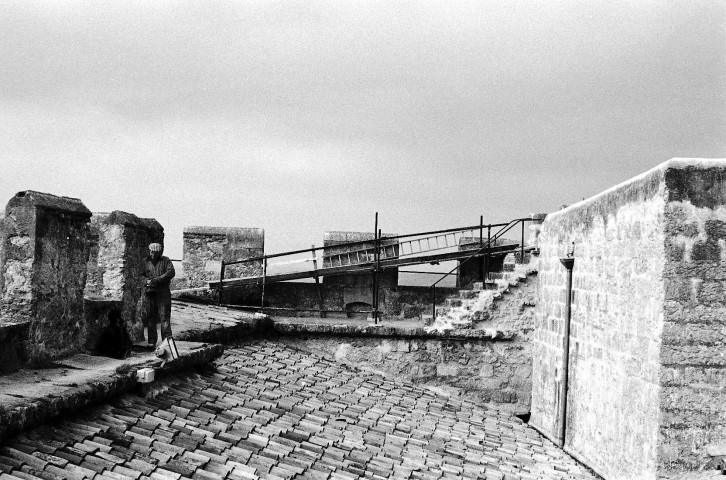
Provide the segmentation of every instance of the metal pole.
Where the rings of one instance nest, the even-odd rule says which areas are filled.
[[[320,315],[321,318],[325,318],[324,303],[323,297],[322,286],[319,280],[319,276],[315,272],[314,278],[319,297]],[[315,250],[315,245],[312,245],[313,266],[315,271],[317,272],[317,260]]]
[[[479,279],[480,283],[484,281],[484,260],[480,257],[477,258]],[[483,214],[480,218],[479,239],[479,248],[481,249],[483,246]]]
[[[486,280],[488,276],[489,260],[489,251],[491,247],[491,224],[487,228],[487,242],[485,250],[484,265],[484,271],[483,288],[486,288]]]
[[[565,442],[567,404],[568,379],[569,375],[569,356],[570,334],[571,311],[572,289],[572,279],[574,262],[574,258],[568,255],[568,257],[560,258],[560,260],[567,270],[566,294],[564,322],[562,362],[561,366],[562,378],[560,389],[560,397],[558,417],[558,432],[557,437],[560,447],[564,447]]]
[[[263,260],[263,269],[262,284],[261,305],[261,311],[264,310],[265,289],[266,285],[267,260],[266,256]]]
[[[378,263],[378,234],[379,230],[378,225],[378,212],[375,213],[374,238],[374,264],[372,284],[373,314],[374,323],[377,324],[378,322],[378,269],[377,271]]]
[[[436,288],[435,283],[432,287],[432,318],[434,323],[436,320],[436,307],[435,305],[436,301],[435,288]]]
[[[379,273],[380,267],[380,263],[381,233],[381,229],[378,229],[377,235],[376,260],[375,274],[376,276],[376,285],[375,306],[375,310],[376,314],[375,319],[375,324],[379,323],[380,317],[379,305],[380,301],[380,278]]]
[[[220,277],[218,291],[218,305],[221,305],[222,300],[223,286],[223,281],[225,273],[225,263],[223,259],[221,262],[220,273]]]

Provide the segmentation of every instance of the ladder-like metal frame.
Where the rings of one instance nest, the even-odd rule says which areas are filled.
[[[378,228],[377,212],[373,239],[299,250],[229,262],[222,261],[219,281],[208,282],[208,288],[218,291],[218,303],[221,304],[223,288],[244,285],[262,285],[260,309],[264,309],[265,288],[268,283],[308,278],[313,278],[318,286],[321,316],[324,316],[323,294],[319,278],[328,275],[373,272],[373,317],[378,320],[378,273],[383,270],[402,266],[463,259],[462,264],[473,258],[483,259],[480,271],[487,272],[488,256],[493,253],[502,253],[519,248],[523,256],[524,240],[524,223],[532,219],[528,218],[516,219],[506,223],[484,225],[482,216],[479,225],[402,235],[391,235],[383,236]],[[225,279],[226,265],[256,262],[262,263],[262,275]],[[522,238],[520,244],[495,244],[501,237],[517,223],[522,223]],[[269,267],[310,262],[312,267],[296,272],[269,275]],[[311,254],[311,258],[269,264],[269,260],[305,253]],[[483,231],[486,227],[488,240],[484,241]],[[432,287],[434,299],[437,281]],[[493,237],[492,229],[499,229]],[[315,255],[322,249],[323,256]],[[441,251],[455,249],[446,253]]]

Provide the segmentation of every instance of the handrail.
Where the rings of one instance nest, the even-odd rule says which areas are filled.
[[[343,267],[350,267],[352,272],[357,267],[368,265],[373,267],[374,278],[373,307],[374,319],[378,319],[378,308],[377,287],[375,279],[381,267],[381,261],[391,258],[403,260],[409,256],[423,253],[423,251],[414,252],[412,245],[418,241],[420,249],[422,241],[426,241],[430,251],[458,247],[458,251],[464,255],[470,250],[466,246],[473,245],[461,241],[468,237],[466,232],[471,232],[472,238],[478,240],[473,243],[474,247],[478,242],[480,248],[460,262],[457,267],[446,273],[431,285],[434,295],[434,319],[435,317],[435,286],[473,258],[480,255],[514,226],[521,221],[524,235],[524,221],[531,221],[531,218],[521,218],[502,223],[484,224],[482,216],[478,225],[396,235],[381,235],[377,220],[378,215],[376,212],[376,228],[374,238],[349,242],[341,242],[325,246],[308,248],[230,261],[221,260],[220,265],[217,302],[222,305],[225,272],[229,266],[255,262],[262,263],[262,292],[260,309],[265,309],[265,287],[269,274],[269,267],[294,263],[306,263],[308,259],[269,264],[270,259],[300,254],[310,253],[313,257],[314,267],[313,273],[319,269],[317,265],[318,259],[323,265],[330,259],[331,265],[337,257],[365,252],[364,261],[347,265],[339,265]],[[315,258],[316,251],[346,249],[343,253],[324,254]],[[395,250],[390,258],[387,249],[398,246],[400,250]],[[482,233],[486,227],[488,239],[484,245]],[[439,243],[438,236],[444,236],[444,247]],[[436,239],[434,249],[429,242],[432,238]],[[491,229],[500,229],[491,238]],[[405,244],[409,244],[410,253],[405,253]],[[452,245],[448,244],[448,236],[452,234]],[[350,247],[365,246],[356,251]],[[369,257],[371,250],[373,259]]]
[[[230,261],[223,262],[228,265],[251,262],[303,253],[312,252],[326,249],[368,244],[375,243],[375,238],[372,239],[349,242],[343,242],[333,245],[296,250],[261,256],[253,257],[246,259]],[[387,241],[401,238],[441,234],[455,232],[462,232],[468,230],[475,230],[484,227],[494,228],[507,225],[507,223],[497,223],[499,224],[479,225],[467,226],[463,227],[398,235],[382,235],[381,240],[384,245]],[[372,246],[367,249],[372,249]]]
[[[485,244],[468,257],[462,260],[451,270],[440,278],[429,287],[432,291],[432,313],[433,321],[436,321],[436,300],[435,293],[436,285],[454,272],[461,269],[461,267],[473,258],[481,255],[482,251],[485,251],[485,255],[488,255],[488,251],[492,246],[492,242],[495,242],[516,225],[520,223],[522,224],[522,236],[520,246],[522,258],[523,257],[524,247],[524,222],[528,221],[532,221],[532,218],[526,217],[512,220],[495,233],[494,236],[489,238]]]

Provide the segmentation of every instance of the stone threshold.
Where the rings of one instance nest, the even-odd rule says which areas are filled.
[[[19,432],[44,423],[54,418],[75,412],[86,406],[106,401],[137,387],[136,371],[141,368],[154,368],[157,378],[198,365],[208,363],[222,355],[223,346],[194,342],[176,341],[180,358],[162,365],[162,361],[154,355],[153,351],[134,351],[129,358],[121,360],[85,354],[79,354],[54,362],[50,368],[36,369],[27,368],[11,374],[0,376],[0,440]]]

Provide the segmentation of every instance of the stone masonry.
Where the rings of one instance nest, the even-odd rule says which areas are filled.
[[[183,269],[188,282],[187,287],[192,288],[205,286],[205,282],[219,279],[221,263],[257,257],[264,255],[264,230],[256,228],[220,227],[207,227],[193,226],[184,228],[183,237]],[[225,278],[233,278],[258,275],[262,275],[262,261],[227,266]]]
[[[85,291],[86,301],[94,304],[117,303],[121,310],[123,320],[132,339],[138,341],[143,340],[143,327],[140,317],[141,313],[140,304],[143,294],[143,260],[148,254],[148,244],[155,242],[164,244],[164,229],[155,219],[143,219],[127,212],[115,211],[110,213],[94,213],[91,219],[90,252],[88,263],[88,278]],[[95,316],[89,316],[89,329],[96,324],[101,327],[105,324],[105,319]],[[103,308],[88,308],[94,312],[103,311]],[[92,343],[94,337],[89,331],[89,339]]]
[[[86,263],[88,255],[88,241],[90,212],[80,200],[32,191],[24,191],[15,195],[7,204],[2,232],[3,255],[2,270],[3,277],[2,300],[0,307],[0,324],[27,324],[28,328],[25,346],[25,354],[31,363],[42,363],[80,349],[84,341],[85,325],[83,294],[86,278]]]
[[[364,310],[372,308],[373,298],[372,288],[373,282],[373,275],[369,273],[339,275],[324,277],[323,282],[326,287],[335,287],[342,295],[336,309],[357,310]],[[338,266],[342,260],[344,265],[348,256],[340,256],[335,254],[363,249],[371,249],[367,261],[374,262],[373,252],[375,245],[374,234],[367,232],[348,232],[332,231],[324,233],[324,267]],[[398,268],[390,268],[379,272],[378,276],[379,288],[379,309],[386,315],[396,314],[396,296],[398,281]],[[343,243],[369,241],[371,243],[364,243],[356,246],[344,247],[337,246]],[[383,234],[381,244],[386,245],[385,238],[394,234]],[[394,249],[397,254],[397,247],[388,247]]]
[[[553,438],[557,435],[559,403],[567,400],[565,447],[607,479],[649,478],[708,466],[708,447],[726,442],[726,355],[724,283],[726,270],[726,160],[674,159],[607,191],[546,217],[540,236],[540,291],[535,323],[532,424]],[[562,349],[566,295],[566,270],[559,262],[574,241],[574,258],[568,391],[566,399],[560,398]]]

